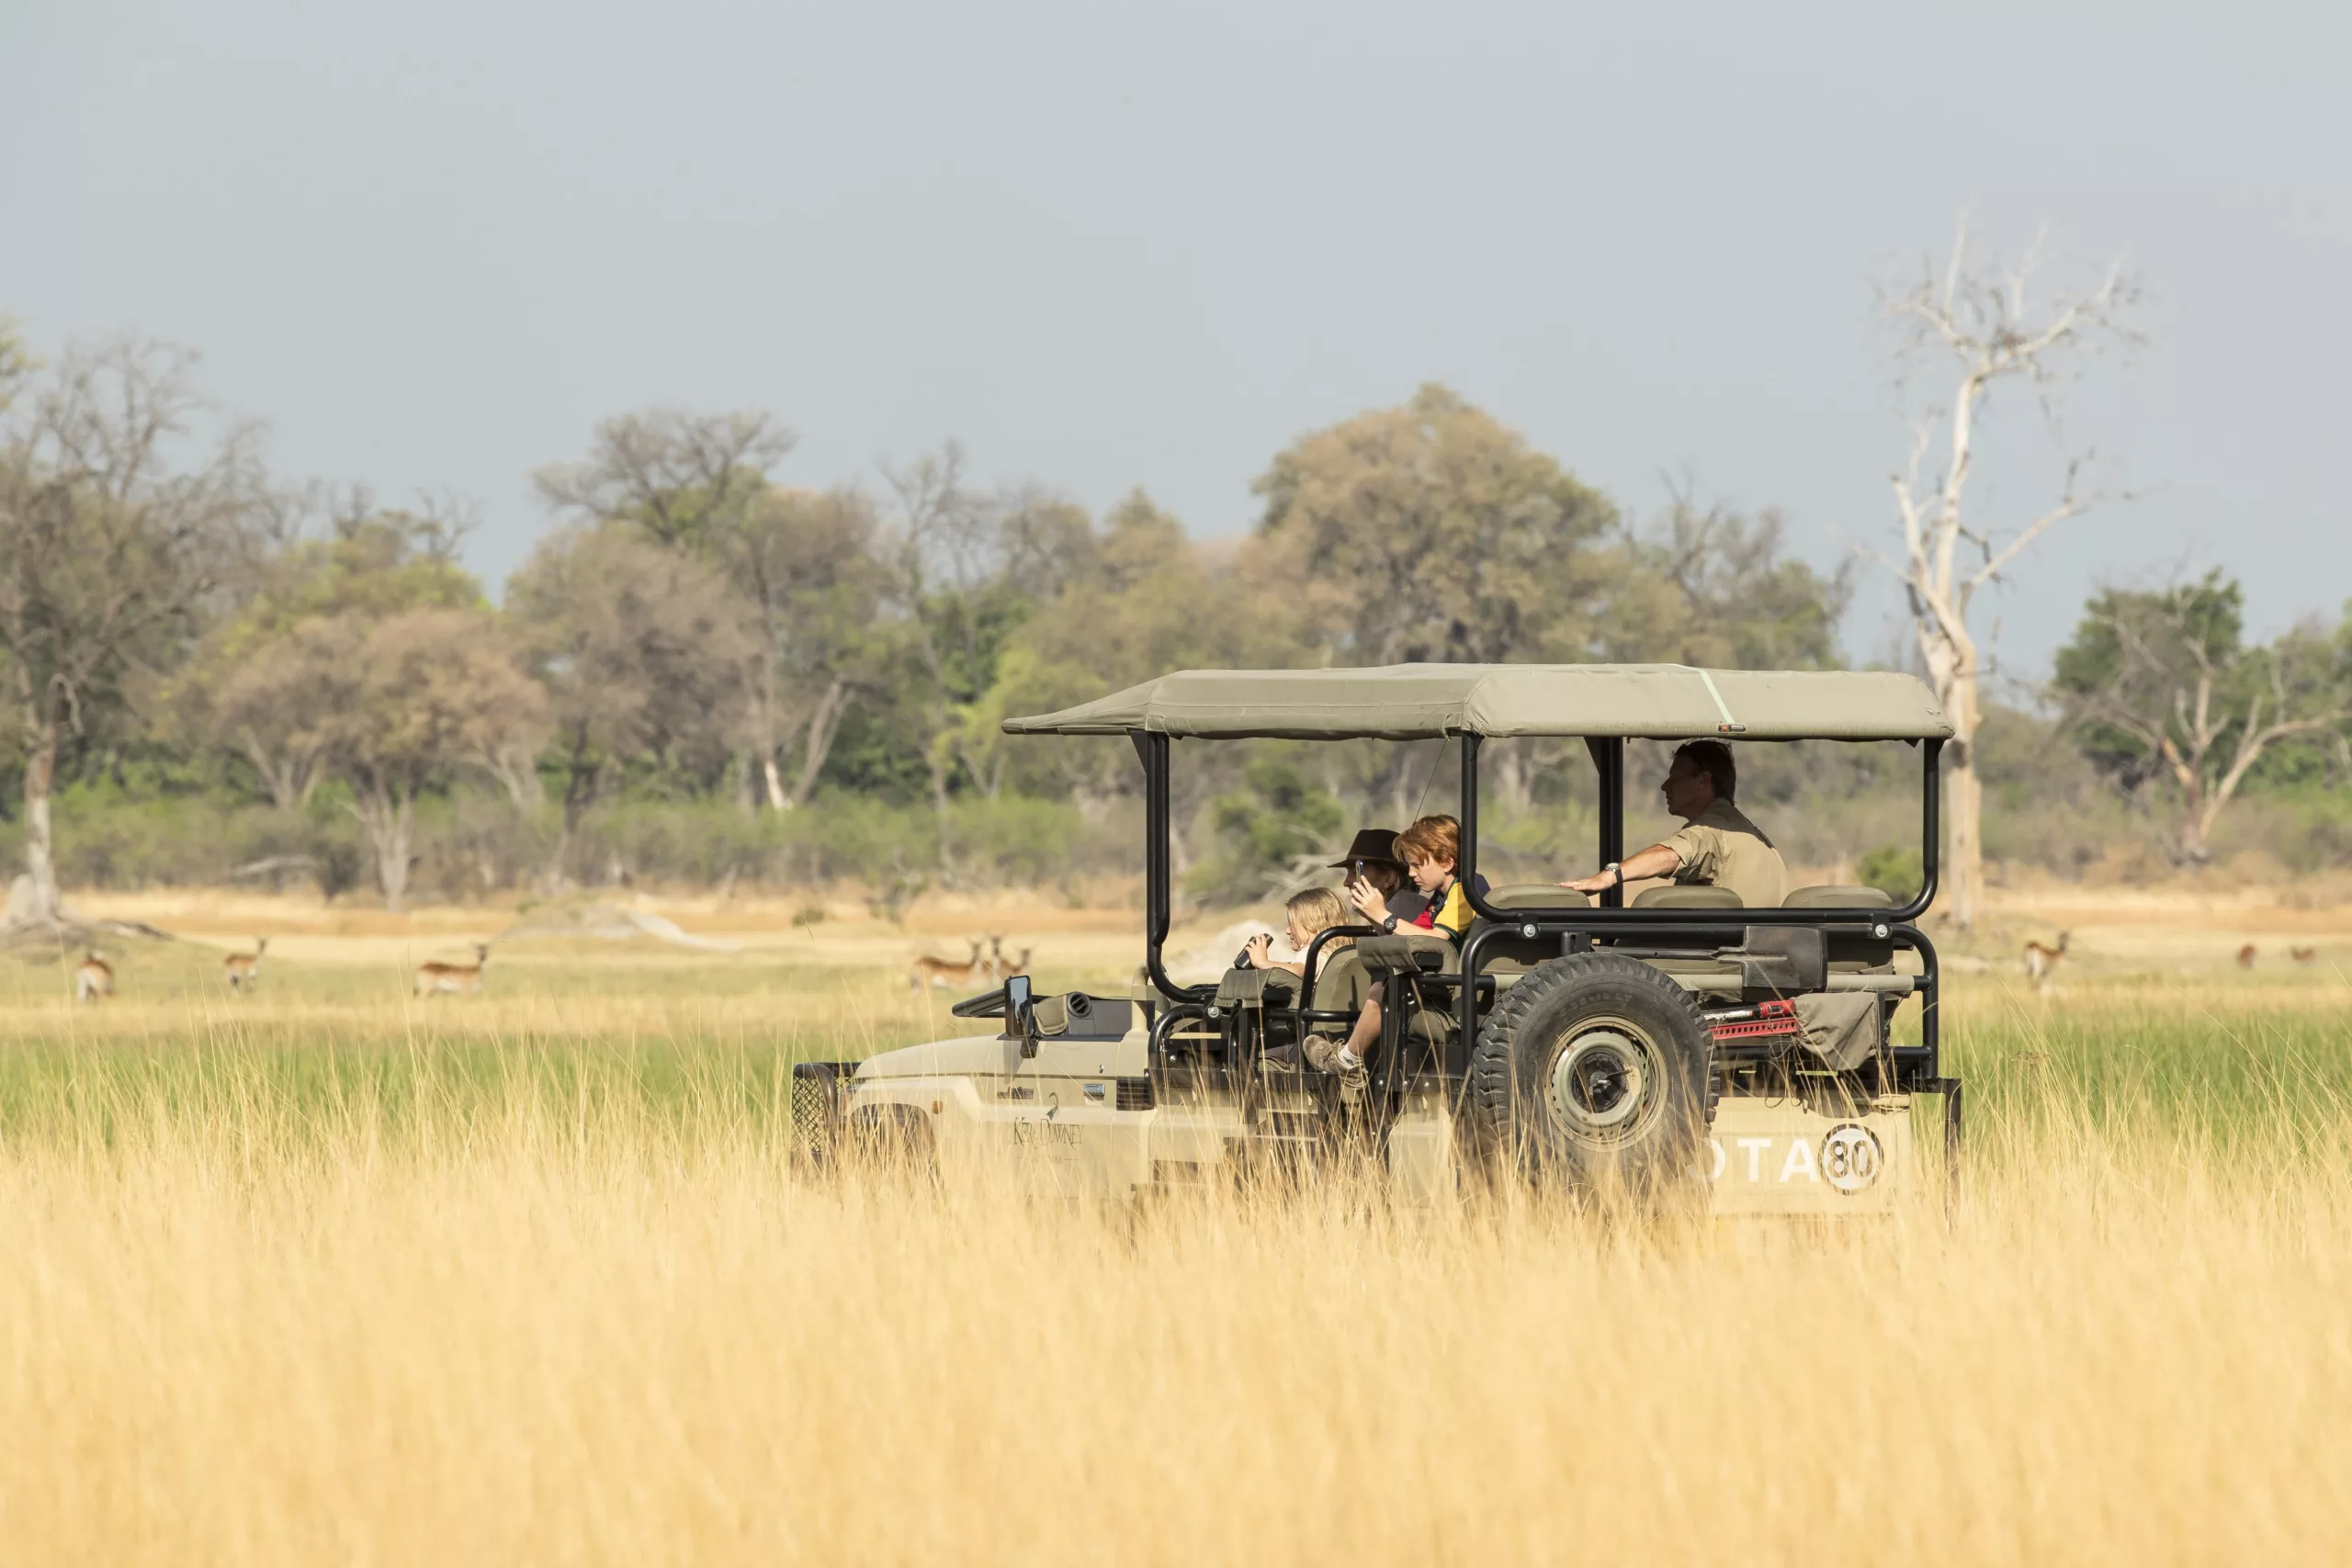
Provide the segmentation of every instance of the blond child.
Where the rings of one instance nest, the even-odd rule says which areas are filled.
[[[1336,938],[1325,944],[1310,1004],[1311,1010],[1356,1013],[1356,1023],[1343,1034],[1332,1024],[1317,1025],[1304,1043],[1307,1063],[1320,1071],[1344,1072],[1362,1068],[1361,1050],[1379,1033],[1378,998],[1369,975],[1353,951],[1351,938]],[[1346,902],[1333,888],[1311,888],[1294,896],[1285,904],[1287,933],[1292,948],[1301,955],[1297,962],[1274,961],[1271,956],[1271,936],[1252,937],[1247,952],[1251,967],[1282,969],[1304,977],[1304,954],[1317,934],[1332,927],[1352,923]]]

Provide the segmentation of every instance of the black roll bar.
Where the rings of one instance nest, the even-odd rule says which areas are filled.
[[[1196,1002],[1182,1002],[1164,1009],[1154,1023],[1148,1037],[1147,1064],[1155,1068],[1163,1062],[1169,1039],[1180,1022],[1190,1021],[1206,1021],[1207,1004]]]
[[[1458,961],[1463,982],[1456,998],[1465,1049],[1474,1033],[1482,959],[1488,945],[1525,938],[1524,926],[1564,937],[1631,928],[1662,937],[1737,932],[1764,914],[1776,925],[1872,926],[1922,954],[1924,1077],[1940,1082],[1939,965],[1935,948],[1915,922],[1931,905],[1939,882],[1941,740],[1923,741],[1922,886],[1913,900],[1896,909],[1789,908],[1707,911],[1627,908],[1610,905],[1623,891],[1611,889],[1600,908],[1498,908],[1480,892],[1476,871],[1479,790],[1478,754],[1483,737],[1466,732],[1462,740],[1460,874],[1467,902],[1489,925],[1468,936]],[[1166,973],[1163,949],[1171,923],[1170,743],[1166,735],[1129,730],[1146,779],[1147,974],[1152,985],[1187,1016],[1201,1017],[1216,992],[1211,986],[1181,987]],[[1602,863],[1623,858],[1623,739],[1606,736],[1587,740],[1600,776],[1601,807],[1598,848]],[[1325,943],[1337,937],[1379,935],[1376,927],[1327,928],[1308,946],[1296,1015],[1302,1023],[1325,1020],[1306,1017]],[[1153,1055],[1181,1014],[1173,1009],[1153,1022]]]
[[[1602,866],[1623,860],[1624,786],[1624,741],[1623,737],[1589,737],[1586,739],[1599,779],[1599,817],[1596,866]],[[1624,907],[1623,885],[1603,891],[1599,901],[1601,907],[1613,908]],[[1465,787],[1470,784],[1472,775],[1465,773]]]
[[[1159,992],[1175,1003],[1207,1002],[1215,994],[1214,987],[1182,987],[1173,982],[1164,968],[1163,945],[1171,923],[1170,817],[1169,779],[1170,744],[1168,736],[1133,728],[1127,732],[1145,773],[1146,826],[1147,976]]]
[[[1368,925],[1328,927],[1311,939],[1303,965],[1300,1007],[1302,1010],[1310,1006],[1321,954],[1327,942],[1334,939],[1371,937],[1384,934],[1378,927]]]
[[[1939,954],[1931,941],[1914,923],[1896,927],[1891,935],[1920,954],[1923,968],[1914,991],[1921,997],[1921,1046],[1925,1055],[1925,1078],[1951,1082],[1954,1087],[1948,1091],[1956,1095],[1958,1079],[1942,1080],[1940,1063],[1940,970]]]
[[[1617,927],[1692,924],[1692,912],[1686,909],[1640,909],[1625,908],[1497,908],[1481,893],[1476,872],[1479,777],[1477,761],[1482,737],[1464,732],[1462,741],[1460,877],[1468,904],[1478,916],[1505,924],[1534,923],[1599,931]],[[1754,917],[1770,914],[1771,923],[1786,925],[1883,924],[1891,928],[1914,922],[1929,908],[1939,886],[1940,834],[1940,739],[1923,741],[1922,886],[1913,900],[1894,909],[1860,911],[1851,908],[1788,908],[1724,910],[1713,919],[1737,925],[1754,924]],[[1600,831],[1603,861],[1623,860],[1623,742],[1613,739],[1613,750],[1592,743],[1596,765],[1601,767],[1602,823]],[[1613,845],[1611,823],[1616,823]]]

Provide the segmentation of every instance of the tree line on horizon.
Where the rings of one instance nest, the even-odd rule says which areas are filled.
[[[262,824],[260,864],[340,866],[322,884],[370,880],[397,909],[423,855],[419,814],[474,813],[473,874],[478,886],[598,882],[618,868],[598,825],[628,812],[729,813],[778,856],[768,876],[842,866],[822,843],[876,830],[859,805],[896,813],[858,869],[906,890],[1038,870],[1035,839],[1096,828],[1132,807],[1134,762],[1115,743],[1011,741],[997,726],[1182,667],[1629,660],[1739,667],[1836,668],[1850,578],[1792,556],[1781,515],[1706,506],[1687,493],[1640,521],[1485,411],[1442,386],[1304,435],[1272,457],[1255,486],[1263,509],[1247,537],[1201,542],[1139,490],[1098,516],[1044,484],[979,484],[956,443],[879,467],[869,481],[814,490],[787,482],[793,434],[772,413],[647,409],[598,424],[580,457],[537,471],[548,525],[496,604],[461,563],[462,509],[288,485],[267,468],[255,427],[222,418],[200,392],[190,355],[136,339],[64,350],[43,367],[0,333],[0,671],[14,718],[1,752],[35,913],[57,907],[60,800],[197,800]],[[2187,585],[2095,596],[2047,694],[2075,751],[2183,863],[2208,858],[2221,816],[2240,795],[2346,779],[2345,630],[2306,626],[2264,647],[2246,646],[2237,588],[2218,573]],[[1404,747],[1264,747],[1203,761],[1181,778],[1182,854],[1204,893],[1243,897],[1320,852],[1344,815],[1403,816],[1429,788],[1430,762]],[[1504,818],[1559,799],[1557,756],[1500,746],[1489,775]],[[160,874],[118,840],[90,874],[139,881]]]

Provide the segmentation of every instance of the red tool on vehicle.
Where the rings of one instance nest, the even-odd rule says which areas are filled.
[[[1795,1035],[1803,1032],[1793,1000],[1773,999],[1748,1007],[1707,1011],[1703,1015],[1714,1042]]]

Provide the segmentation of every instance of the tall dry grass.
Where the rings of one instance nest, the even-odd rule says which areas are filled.
[[[2352,1529],[2333,1471],[2352,1430],[2352,1172],[2339,1007],[2247,1013],[2118,997],[2052,1010],[1991,1005],[1954,1024],[1981,1095],[1964,1195],[1867,1228],[1657,1230],[1517,1201],[1417,1213],[1345,1178],[1298,1194],[1230,1193],[1107,1213],[1023,1199],[1011,1168],[944,1188],[881,1179],[827,1185],[790,1170],[770,1058],[728,1045],[666,1056],[621,1042],[420,1043],[393,1030],[300,1047],[192,1026],[187,1039],[15,1046],[0,1100],[0,1551],[8,1562],[2280,1562],[2325,1560]]]

